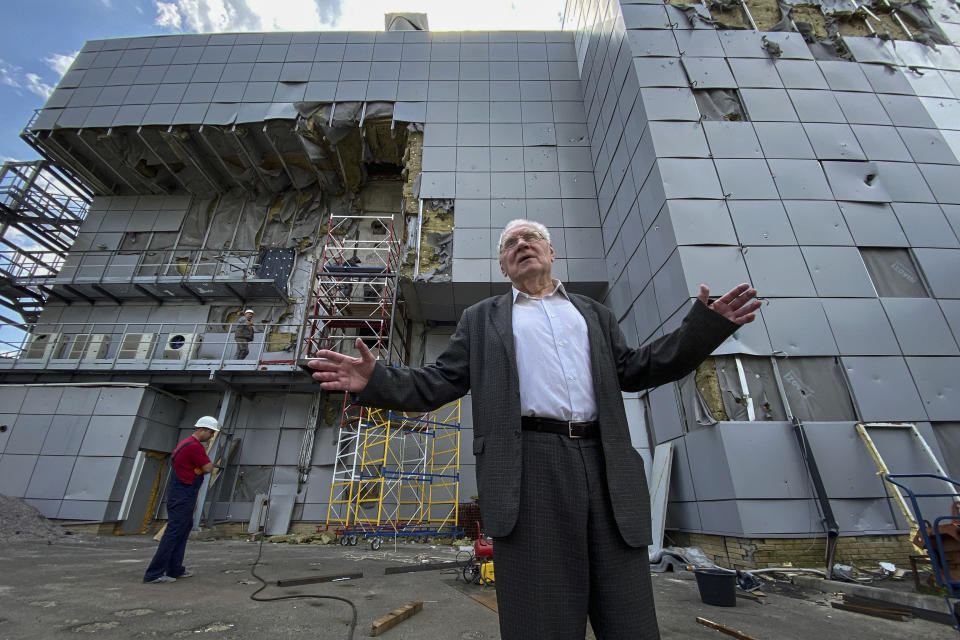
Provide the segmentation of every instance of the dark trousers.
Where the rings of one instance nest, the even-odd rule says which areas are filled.
[[[197,476],[192,485],[183,484],[171,469],[171,476],[168,486],[166,499],[168,519],[165,531],[153,558],[144,576],[144,581],[150,581],[164,575],[176,578],[184,573],[183,559],[188,538],[193,525],[193,515],[198,493],[204,476]]]
[[[599,439],[570,439],[561,435],[524,431],[523,436],[523,460],[519,519],[510,535],[494,540],[495,578],[502,640],[583,640],[588,615],[597,640],[654,640],[659,638],[646,548],[628,547],[618,532],[607,491],[601,445]]]
[[[237,337],[236,342],[237,345],[235,359],[244,359],[248,356],[249,350],[249,340],[243,340]]]

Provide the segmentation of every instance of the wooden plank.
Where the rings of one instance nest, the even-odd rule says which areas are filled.
[[[663,548],[663,541],[673,456],[673,441],[657,445],[654,450],[651,472],[650,485],[653,544],[647,551],[651,555]]]
[[[371,625],[371,630],[370,635],[374,637],[379,635],[422,610],[423,602],[419,599],[395,610],[373,622]]]
[[[701,624],[708,627],[740,640],[758,640],[751,636],[716,622],[711,621],[701,617],[697,617],[696,621]]]
[[[457,568],[458,564],[454,561],[445,561],[443,562],[425,563],[405,565],[385,568],[384,573],[386,575],[413,572],[435,570],[450,568],[452,567]]]
[[[855,605],[839,602],[832,602],[831,606],[836,609],[847,611],[855,612],[884,619],[903,622],[907,616],[880,608]]]
[[[362,572],[356,572],[358,573],[338,574],[315,576],[308,576],[296,578],[278,579],[275,586],[282,587],[289,587],[309,584],[331,582],[360,578],[364,577]]]
[[[498,606],[495,593],[492,597],[484,597],[480,595],[474,594],[470,594],[471,598],[493,611],[498,613]]]

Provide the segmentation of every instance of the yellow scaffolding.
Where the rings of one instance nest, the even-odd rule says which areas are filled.
[[[332,482],[327,522],[342,526],[346,539],[355,545],[359,536],[373,538],[376,546],[384,537],[419,536],[456,532],[459,497],[460,431],[460,399],[430,413],[413,415],[355,406],[345,409],[338,446],[338,462]],[[348,419],[352,414],[359,417],[355,421]]]

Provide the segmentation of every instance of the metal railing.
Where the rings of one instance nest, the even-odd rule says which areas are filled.
[[[43,251],[0,251],[0,268],[22,284],[71,284],[85,282],[97,282],[104,279],[126,281],[178,278],[194,278],[237,281],[255,279],[260,265],[260,251],[190,250],[180,249],[148,250],[109,250],[71,251],[66,258]]]
[[[235,340],[235,326],[216,323],[140,323],[70,323],[31,325],[29,334],[0,340],[0,369],[108,369],[115,368],[174,369],[247,368],[271,365],[295,368],[297,340],[301,324],[255,325],[254,341],[247,343],[248,353],[244,358],[237,358],[241,343]]]

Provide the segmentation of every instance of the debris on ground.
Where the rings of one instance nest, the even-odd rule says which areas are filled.
[[[0,494],[0,544],[19,540],[40,541],[45,540],[49,542],[62,539],[71,533],[46,518],[35,508],[25,503],[22,499]]]

